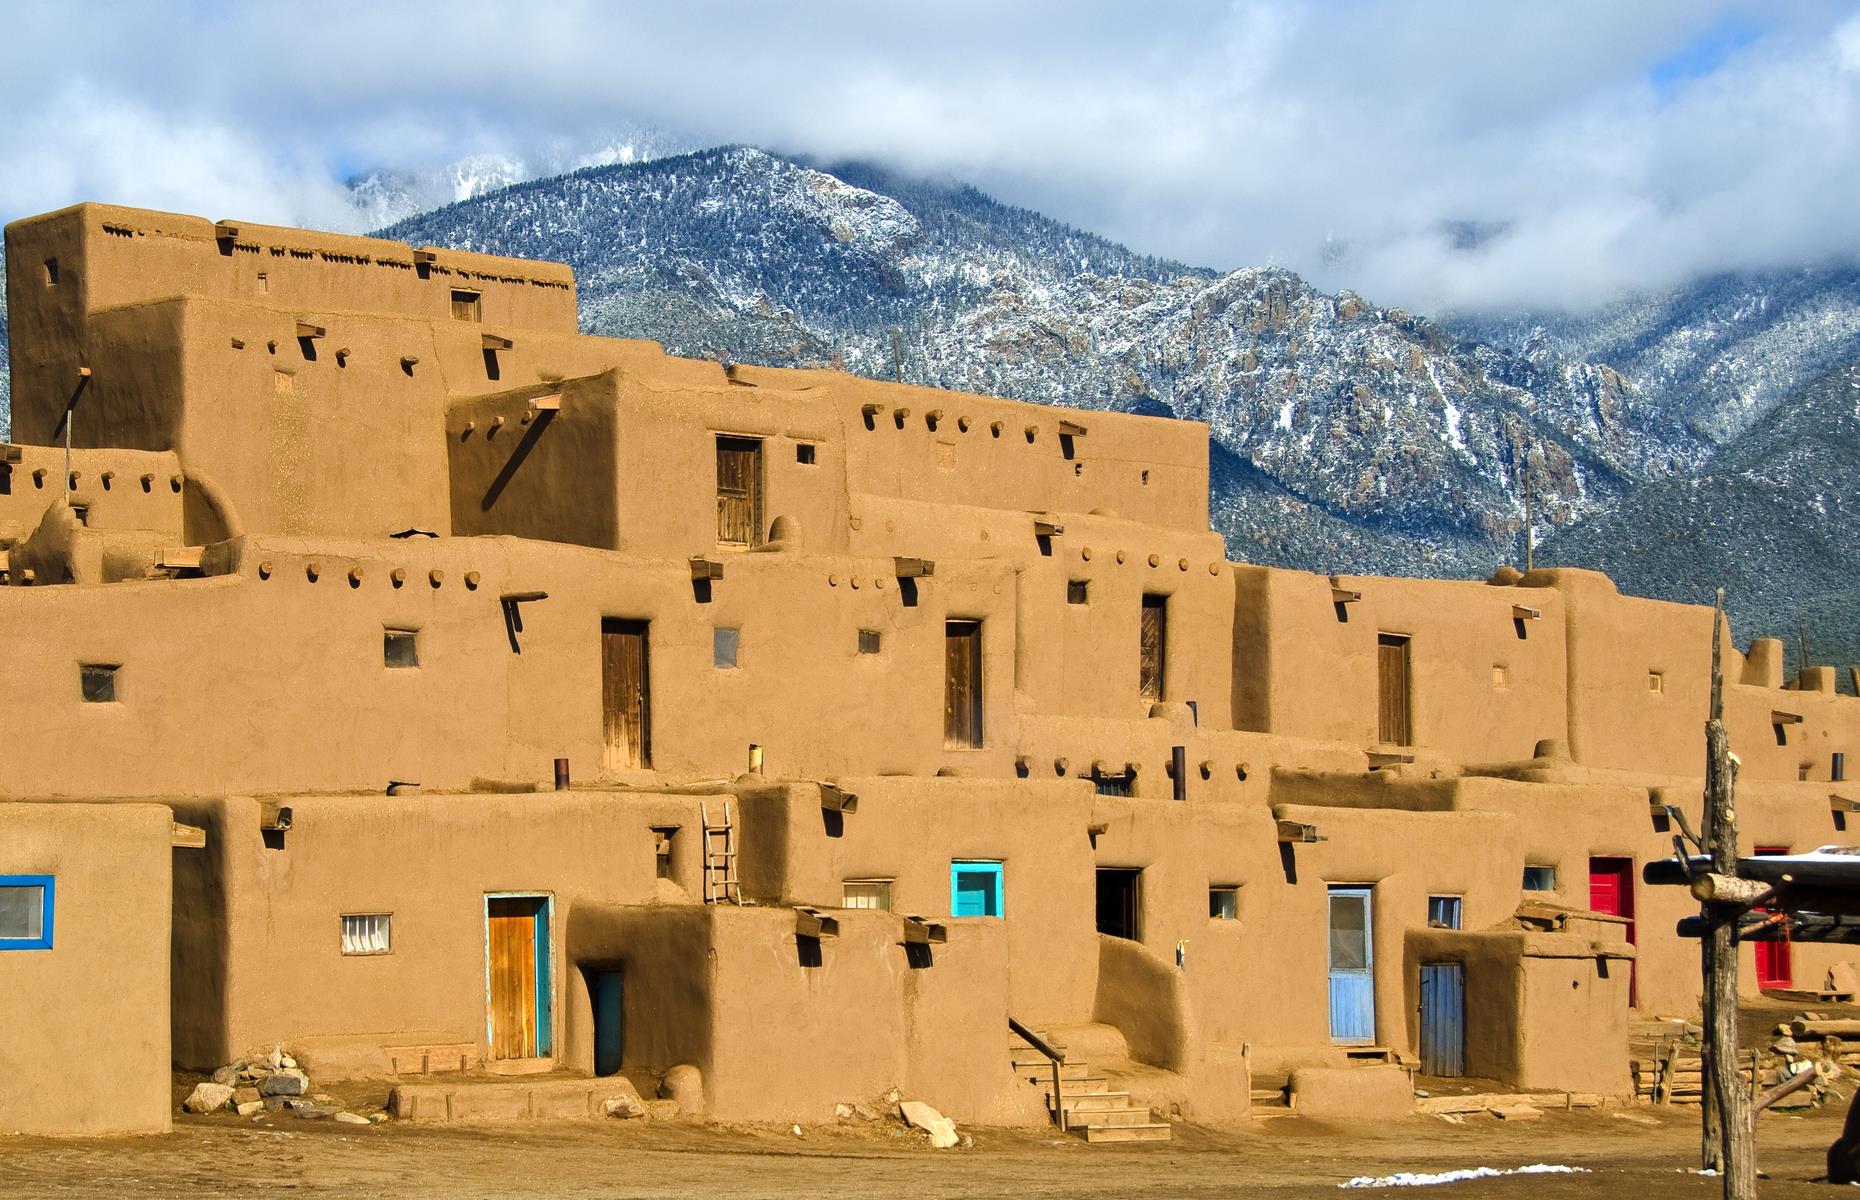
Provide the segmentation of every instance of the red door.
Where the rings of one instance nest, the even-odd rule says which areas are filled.
[[[1757,941],[1753,943],[1758,984],[1761,990],[1786,989],[1792,987],[1792,970],[1791,947],[1787,937],[1787,925],[1782,927],[1783,936],[1773,941]],[[1789,853],[1788,847],[1759,846],[1755,851],[1758,856],[1785,855]],[[1758,912],[1769,912],[1766,908]]]
[[[1626,918],[1625,939],[1633,946],[1637,941],[1634,918],[1633,863],[1631,858],[1610,856],[1590,858],[1590,906],[1592,911]],[[1638,1007],[1637,967],[1636,963],[1630,967],[1629,1007]]]

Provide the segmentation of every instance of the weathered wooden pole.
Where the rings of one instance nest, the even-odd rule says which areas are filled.
[[[1703,1163],[1720,1171],[1725,1200],[1755,1200],[1754,1132],[1751,1098],[1738,1073],[1738,956],[1734,929],[1745,908],[1734,901],[1702,903],[1706,931],[1702,944],[1705,1097]],[[1735,878],[1738,858],[1735,801],[1737,762],[1732,756],[1723,722],[1722,644],[1724,592],[1718,589],[1714,614],[1710,708],[1707,722],[1703,836],[1716,875]]]

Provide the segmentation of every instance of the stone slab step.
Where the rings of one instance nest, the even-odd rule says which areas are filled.
[[[1065,1105],[1068,1111],[1081,1110],[1106,1110],[1130,1106],[1129,1093],[1125,1091],[1106,1091],[1091,1093],[1075,1093],[1068,1088],[1065,1095]],[[1049,1111],[1051,1107],[1050,1093],[1047,1097]]]
[[[1165,1142],[1171,1140],[1171,1126],[1163,1123],[1151,1123],[1139,1125],[1088,1128],[1082,1131],[1085,1140],[1094,1144],[1128,1142]]]
[[[593,1119],[604,1116],[603,1102],[632,1091],[623,1078],[612,1080],[582,1078],[400,1083],[391,1090],[388,1106],[399,1120],[427,1124]]]

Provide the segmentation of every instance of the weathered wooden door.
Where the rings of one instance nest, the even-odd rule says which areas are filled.
[[[1779,927],[1779,936],[1774,940],[1759,940],[1753,942],[1757,978],[1760,989],[1789,989],[1792,985],[1792,956],[1788,933],[1789,926],[1785,924]],[[1754,852],[1759,856],[1787,855],[1789,851],[1788,847],[1770,846],[1758,846]],[[1759,909],[1758,912],[1767,913],[1770,909]]]
[[[1383,744],[1405,746],[1412,745],[1410,657],[1410,641],[1406,636],[1383,634],[1378,636],[1378,740]]]
[[[648,622],[609,618],[602,621],[602,665],[605,765],[611,768],[649,768],[651,764],[650,743],[650,694]]]
[[[1140,633],[1140,695],[1144,701],[1155,703],[1164,699],[1167,596],[1146,593],[1142,598]]]
[[[548,904],[546,896],[494,896],[486,898],[489,1037],[492,1058],[511,1059],[543,1057],[551,1052],[549,993],[550,975]]]
[[[716,441],[716,464],[718,519],[717,542],[730,545],[754,546],[762,543],[762,443],[759,439],[719,436]]]
[[[1422,964],[1420,975],[1421,997],[1420,1017],[1422,1070],[1425,1074],[1442,1077],[1456,1077],[1464,1074],[1464,1000],[1463,969],[1460,963]]]
[[[1329,889],[1329,959],[1330,1029],[1332,1041],[1347,1044],[1366,1044],[1374,1041],[1375,1025],[1372,936],[1371,888],[1360,886],[1334,886]]]
[[[983,719],[981,622],[973,621],[948,621],[946,627],[945,746],[951,748],[977,748],[983,745]]]
[[[1625,937],[1631,946],[1637,942],[1633,885],[1633,860],[1627,857],[1599,856],[1590,858],[1590,907],[1592,911],[1626,918]],[[1638,1007],[1637,970],[1630,963],[1629,1007]]]

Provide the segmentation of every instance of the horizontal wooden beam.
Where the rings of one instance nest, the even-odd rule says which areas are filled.
[[[0,443],[0,463],[15,464],[23,462],[23,447],[17,444],[5,443]]]
[[[415,264],[429,266],[437,264],[437,255],[433,250],[417,249],[412,252]]]
[[[897,578],[913,578],[933,576],[936,567],[933,560],[914,557],[893,557]]]
[[[1771,716],[1771,724],[1776,725],[1798,724],[1803,722],[1803,717],[1799,714],[1790,713],[1778,710],[1773,710]]]
[[[724,565],[721,561],[708,559],[701,556],[694,556],[689,560],[691,576],[694,581],[708,581],[724,579]]]
[[[1774,886],[1763,881],[1746,879],[1714,872],[1705,872],[1694,877],[1690,884],[1690,891],[1695,898],[1706,903],[1740,905],[1748,908],[1769,896],[1774,890]]]
[[[550,412],[555,412],[561,409],[562,398],[559,393],[532,398],[528,403],[528,409],[531,413]]]
[[[1065,530],[1064,525],[1055,520],[1047,518],[1035,518],[1034,525],[1036,536],[1048,537],[1064,535]]]
[[[203,849],[206,845],[206,829],[171,821],[171,846],[177,848]]]
[[[859,798],[857,794],[846,790],[835,784],[822,782],[819,786],[823,810],[850,814],[856,812]]]
[[[1359,602],[1362,598],[1361,590],[1346,589],[1332,585],[1331,592],[1332,603],[1342,604]]]
[[[203,561],[204,547],[200,546],[171,548],[164,551],[158,564],[161,568],[173,570],[200,569]]]
[[[514,343],[511,339],[497,335],[487,333],[481,335],[481,343],[483,350],[504,351],[512,349]]]
[[[1082,425],[1071,421],[1063,420],[1059,422],[1058,431],[1061,436],[1076,437],[1086,436],[1088,430]]]
[[[795,910],[796,914],[796,936],[818,938],[838,937],[839,927],[837,918],[825,914],[811,907],[797,906]]]
[[[906,914],[903,918],[903,929],[905,942],[916,944],[942,944],[947,942],[947,927],[940,923],[933,923],[920,916]]]
[[[259,825],[262,830],[269,832],[282,832],[290,830],[293,823],[293,812],[291,808],[271,801],[261,801],[260,806],[260,816]]]
[[[233,223],[222,221],[215,224],[214,234],[215,240],[239,240],[242,231],[241,227]]]
[[[301,339],[319,339],[326,336],[326,327],[303,321],[297,321],[295,336]]]
[[[1512,615],[1515,620],[1536,620],[1541,619],[1541,610],[1518,604],[1513,604],[1512,609]]]

